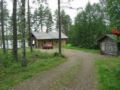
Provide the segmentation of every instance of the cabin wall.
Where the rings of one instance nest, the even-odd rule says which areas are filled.
[[[54,47],[58,47],[59,45],[59,41],[57,40],[53,40],[53,45]]]
[[[38,48],[42,48],[42,46],[46,43],[51,43],[53,46],[55,48],[59,46],[59,40],[36,40],[36,47]],[[61,45],[64,46],[66,45],[67,40],[66,39],[62,39],[61,41]]]
[[[59,40],[53,40],[53,45],[54,47],[58,47],[59,45]],[[62,47],[66,45],[67,41],[66,39],[62,39],[61,42]]]
[[[52,40],[37,40],[38,45],[37,43],[37,48],[42,48],[44,44],[49,43],[53,44],[52,43]]]
[[[118,48],[117,43],[110,39],[111,38],[107,38],[100,43],[101,51],[103,54],[116,55],[118,54]]]
[[[67,40],[65,39],[64,38],[61,42],[63,47],[64,46],[67,44]]]

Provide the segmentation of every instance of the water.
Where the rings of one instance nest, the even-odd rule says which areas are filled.
[[[5,41],[5,47],[9,49],[12,49],[13,45],[12,43],[14,42],[11,40],[7,40],[9,41]],[[21,48],[22,46],[21,40],[18,40],[18,48]],[[26,47],[28,47],[28,42],[26,42]],[[0,44],[0,48],[2,48],[1,42]]]

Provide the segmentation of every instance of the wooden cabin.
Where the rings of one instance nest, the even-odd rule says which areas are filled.
[[[57,32],[32,32],[32,43],[34,47],[38,48],[42,48],[46,43],[54,45],[52,46],[54,47],[58,47],[59,43],[59,33]],[[66,45],[67,41],[68,38],[65,34],[61,33],[61,44],[62,46]]]
[[[105,35],[98,40],[100,46],[101,54],[110,55],[120,55],[120,41],[118,36],[112,34],[109,34]]]

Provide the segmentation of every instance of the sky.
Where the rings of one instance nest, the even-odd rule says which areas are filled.
[[[68,0],[61,0],[61,8],[64,9],[67,14],[71,16],[69,17],[71,17],[73,21],[78,12],[80,12],[82,9],[76,10],[76,8],[83,8],[84,9],[88,2],[92,3],[91,4],[95,3],[99,3],[99,0],[74,0],[68,3]],[[57,1],[59,0],[48,0],[48,4],[53,14],[55,13],[53,12],[57,9],[58,5],[57,7]],[[7,5],[10,11],[12,12],[12,1],[14,0],[6,0],[8,3],[8,5]],[[75,9],[70,9],[64,6],[66,6],[71,7]],[[30,5],[34,8],[36,6],[33,6],[32,4]]]
[[[91,4],[95,3],[99,3],[99,0],[74,0],[68,3],[68,0],[61,0],[61,8],[64,9],[67,14],[71,16],[71,17],[73,21],[78,12],[82,10],[82,9],[76,10],[76,8],[83,8],[84,9],[88,2],[92,3]],[[57,8],[57,1],[59,0],[48,0],[48,4],[52,12],[53,14],[54,12]],[[8,3],[8,5],[7,5],[10,11],[12,12],[12,0],[6,0]],[[70,9],[64,6],[69,6],[74,8],[75,9]],[[36,6],[31,6],[34,7]]]
[[[69,14],[71,16],[72,20],[74,19],[78,12],[79,12],[83,9],[75,10],[78,8],[83,8],[84,9],[89,1],[91,4],[95,3],[99,3],[99,0],[74,0],[69,3],[65,4],[62,2],[66,2],[69,0],[61,0],[61,5],[62,9],[64,9],[68,15]],[[49,0],[49,5],[52,10],[52,11],[56,10],[57,6],[57,0]],[[65,7],[65,6],[69,6],[73,8],[75,9],[70,9]]]
[[[72,21],[73,24],[74,22],[74,20],[77,14],[85,8],[88,2],[92,3],[90,4],[99,3],[99,0],[71,0],[71,2],[68,2],[68,0],[60,0],[61,2],[61,8],[65,10],[66,14],[67,14],[71,17]],[[53,15],[54,15],[55,10],[58,8],[58,3],[57,5],[58,1],[59,0],[46,0],[48,1],[48,5],[51,10]],[[11,15],[12,13],[12,7],[13,9],[12,5],[13,7],[12,2],[14,0],[6,0],[8,4],[7,6],[10,11]],[[33,5],[32,2],[34,0],[30,0],[30,5],[32,8],[36,8],[37,5]],[[66,7],[71,7],[75,9],[70,9]],[[78,10],[77,9],[77,8],[82,8]],[[52,27],[55,28],[55,26]],[[45,30],[47,29],[45,28],[44,28]]]

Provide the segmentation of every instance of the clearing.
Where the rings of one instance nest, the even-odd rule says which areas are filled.
[[[55,68],[51,69],[48,71],[46,71],[41,74],[36,76],[31,79],[27,80],[24,82],[20,84],[13,88],[13,90],[97,90],[97,83],[95,73],[94,66],[94,62],[96,59],[102,57],[96,54],[88,53],[82,51],[67,49],[63,49],[63,52],[66,57],[68,57],[68,60],[64,63],[60,65]],[[51,50],[47,50],[50,52],[51,52]]]

